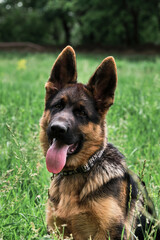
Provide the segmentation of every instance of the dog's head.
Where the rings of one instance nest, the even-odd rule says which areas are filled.
[[[114,98],[114,94],[117,82],[117,76],[116,65],[113,57],[108,57],[104,59],[90,79],[87,85],[77,83],[76,59],[74,50],[69,45],[61,53],[54,64],[48,81],[45,86],[46,90],[45,103],[45,110],[40,123],[41,128],[40,139],[46,157],[47,167],[50,172],[59,173],[63,168],[73,169],[85,164],[94,153],[105,146],[106,142],[105,131],[105,116],[109,108],[113,104]]]

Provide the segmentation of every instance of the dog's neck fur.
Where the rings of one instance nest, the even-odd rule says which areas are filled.
[[[99,161],[97,161],[95,165],[92,169],[87,178],[87,181],[84,186],[80,194],[80,199],[81,199],[85,198],[88,194],[95,191],[95,190],[108,182],[113,179],[118,178],[124,177],[124,175],[126,171],[126,165],[124,157],[112,144],[108,143],[107,143],[106,147]],[[96,182],[96,184],[93,183]]]
[[[102,155],[104,151],[104,149],[102,149],[100,150],[93,155],[93,156],[89,158],[88,162],[84,165],[79,167],[78,168],[73,170],[63,171],[59,173],[60,175],[67,176],[80,173],[85,173],[90,171],[91,169],[100,158]]]

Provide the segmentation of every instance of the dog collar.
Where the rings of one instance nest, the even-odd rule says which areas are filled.
[[[60,172],[59,175],[66,176],[75,174],[80,173],[84,173],[89,172],[94,165],[97,161],[102,155],[104,151],[104,149],[101,150],[97,152],[90,158],[89,157],[88,163],[84,165],[77,168],[77,169],[65,171]]]

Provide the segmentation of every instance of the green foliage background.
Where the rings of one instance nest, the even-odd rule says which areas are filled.
[[[40,149],[39,138],[39,120],[42,114],[44,107],[44,98],[45,92],[44,85],[48,78],[53,63],[58,54],[40,54],[14,53],[0,53],[0,54],[0,220],[0,239],[44,239],[51,238],[47,235],[45,221],[45,204],[47,200],[47,194],[50,181],[50,174],[46,169],[45,160]],[[142,177],[146,184],[150,196],[154,202],[158,216],[160,216],[160,176],[159,172],[160,166],[160,126],[159,122],[160,104],[160,57],[156,56],[152,57],[143,57],[135,56],[125,57],[114,55],[117,64],[119,80],[116,92],[115,104],[111,108],[107,116],[108,130],[108,140],[118,147],[125,156],[129,168]],[[80,82],[86,83],[97,67],[100,63],[108,54],[83,54],[77,53],[78,73],[78,78]],[[64,239],[54,235],[51,239]]]
[[[109,46],[137,46],[151,43],[154,44],[160,44],[160,0],[154,0],[150,1],[142,0],[134,0],[130,1],[124,0],[87,0],[40,0],[0,0],[0,41],[4,42],[23,41],[29,41],[42,44],[66,45],[66,44],[91,46],[91,45],[100,47]]]

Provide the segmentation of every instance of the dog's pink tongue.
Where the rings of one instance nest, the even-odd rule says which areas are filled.
[[[62,170],[65,165],[67,156],[67,151],[69,147],[68,145],[61,145],[56,141],[55,140],[48,150],[46,156],[46,163],[48,171],[54,173],[58,173]]]

